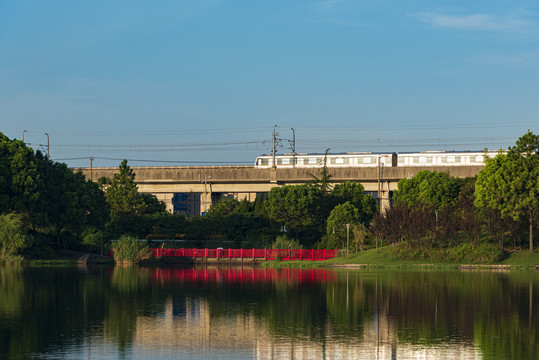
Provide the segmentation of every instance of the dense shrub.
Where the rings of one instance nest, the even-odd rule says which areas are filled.
[[[318,249],[339,249],[342,244],[341,240],[339,236],[331,233],[332,234],[327,234],[323,236],[322,236],[321,240],[317,243],[315,247]]]
[[[123,236],[113,244],[113,250],[114,258],[117,263],[137,263],[142,260],[149,256],[149,250],[147,244],[139,242],[137,238],[130,236]]]
[[[0,262],[9,262],[19,260],[22,258],[17,255],[20,250],[28,246],[31,241],[31,237],[27,234],[27,230],[22,221],[20,216],[13,214],[0,215]]]
[[[286,236],[287,235],[278,235],[272,245],[273,250],[274,249],[302,249],[302,247],[299,243],[299,242]]]
[[[445,261],[454,263],[469,264],[490,264],[500,262],[504,257],[504,253],[496,244],[488,243],[478,243],[475,247],[470,243],[465,243],[449,248],[445,250],[437,248],[417,247],[411,246],[405,242],[395,244],[391,245],[390,250],[391,254],[400,260],[412,260]]]
[[[465,243],[447,250],[447,259],[454,262],[488,264],[500,262],[504,257],[504,253],[495,243],[478,243],[475,247],[470,243]]]

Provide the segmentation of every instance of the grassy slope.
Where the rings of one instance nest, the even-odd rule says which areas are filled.
[[[463,264],[458,264],[446,262],[424,260],[420,261],[398,260],[389,254],[387,247],[378,249],[377,253],[375,249],[370,249],[356,254],[352,254],[348,257],[339,257],[324,261],[283,261],[277,262],[273,261],[263,263],[263,266],[270,267],[294,267],[303,268],[352,265],[352,266],[365,265],[383,267],[419,267],[454,268]],[[535,268],[535,265],[539,265],[539,253],[535,252],[532,254],[527,251],[510,253],[506,259],[499,263],[494,265],[510,265],[513,267],[526,267]]]
[[[529,251],[519,251],[521,252],[515,252],[511,253],[508,257],[501,262],[501,264],[506,265],[531,266],[534,265],[539,265],[539,252],[530,253]]]

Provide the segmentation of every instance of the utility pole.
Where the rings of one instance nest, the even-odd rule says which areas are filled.
[[[292,153],[295,157],[295,132],[294,128],[291,128],[291,129],[293,133],[292,148]]]
[[[26,131],[27,133],[27,130],[23,130],[22,135],[22,141],[24,145],[24,136]]]
[[[49,135],[50,134],[46,133],[45,134],[47,137],[47,160],[51,159],[50,158],[50,150]]]
[[[276,144],[276,134],[275,130],[277,126],[278,125],[274,125],[273,130],[272,153],[272,159],[273,163],[272,164],[275,169],[276,166],[275,152]]]
[[[90,157],[90,175],[91,179],[89,180],[93,181],[93,160],[95,159],[94,157]]]
[[[292,147],[292,153],[293,158],[292,160],[294,168],[296,164],[296,160],[295,155],[296,155],[295,150],[295,132],[294,128],[291,128],[292,132],[293,132]]]

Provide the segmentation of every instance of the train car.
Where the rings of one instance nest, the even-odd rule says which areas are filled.
[[[363,153],[340,153],[336,154],[327,154],[327,167],[366,167],[377,166],[378,161],[387,162],[391,154]],[[281,168],[291,168],[295,167],[306,168],[318,168],[324,166],[324,159],[326,155],[322,153],[299,153],[293,154],[275,155],[275,166]],[[269,168],[273,167],[273,156],[269,154],[258,156],[254,167],[261,168]]]
[[[425,151],[423,152],[389,153],[357,152],[353,153],[341,153],[327,154],[327,161],[326,166],[332,168],[355,167],[368,167],[387,166],[394,167],[403,166],[407,167],[412,166],[434,167],[455,166],[483,166],[485,155],[493,159],[499,151]],[[269,154],[258,156],[254,166],[257,168],[270,168],[274,166],[273,159],[275,158],[275,167],[282,168],[318,168],[323,167],[325,154],[319,153],[298,153],[294,154],[273,155]]]
[[[484,166],[485,156],[492,158],[498,154],[498,151],[423,151],[425,152],[411,153],[398,153],[398,166],[431,166],[435,167],[456,166]]]

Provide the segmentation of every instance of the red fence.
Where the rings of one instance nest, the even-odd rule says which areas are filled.
[[[212,258],[221,259],[254,259],[275,260],[278,255],[283,260],[308,260],[317,261],[330,259],[337,256],[338,250],[305,250],[301,249],[297,250],[289,249],[284,250],[282,249],[206,249],[185,248],[175,249],[167,249],[156,248],[150,249],[153,257],[159,257],[163,256],[170,257]]]

